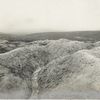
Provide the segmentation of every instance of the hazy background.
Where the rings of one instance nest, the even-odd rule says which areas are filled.
[[[99,30],[100,28],[100,0],[0,0],[0,32],[13,33],[26,33],[35,32],[54,31],[66,31],[85,30]]]

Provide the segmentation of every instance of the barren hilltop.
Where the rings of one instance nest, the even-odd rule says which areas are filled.
[[[10,43],[7,41],[1,41],[0,44],[1,46],[5,46],[5,48],[9,48],[10,49],[2,53],[1,49],[0,60],[0,98],[40,98],[44,98],[48,99],[49,98],[54,99],[63,98],[61,99],[74,98],[100,98],[99,94],[100,92],[100,42],[88,42],[73,40],[63,39],[60,39],[56,40],[43,40],[33,41],[26,43],[17,43],[16,47],[14,43]]]

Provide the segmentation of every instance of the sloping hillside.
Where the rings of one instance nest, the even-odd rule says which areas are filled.
[[[79,95],[80,97],[81,98],[90,98],[91,92],[91,91],[95,92],[97,92],[92,95],[94,98],[100,93],[100,64],[100,43],[98,42],[93,43],[89,42],[85,43],[85,42],[74,41],[65,39],[62,39],[58,40],[43,40],[30,42],[26,45],[24,45],[20,47],[19,46],[10,51],[3,53],[0,54],[0,98],[48,98],[56,98],[56,99],[60,98],[64,99],[71,98],[78,98]],[[89,97],[83,94],[89,91],[90,91]],[[78,92],[74,97],[74,95],[73,91]],[[84,91],[82,96],[79,91]],[[73,95],[70,95],[70,92],[67,91],[72,91]],[[100,98],[100,96],[97,97]],[[59,90],[64,90],[62,91]]]

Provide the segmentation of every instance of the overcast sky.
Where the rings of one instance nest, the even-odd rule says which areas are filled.
[[[34,32],[53,31],[65,31],[84,30],[100,30],[100,0],[0,0],[0,32],[4,32],[15,33],[20,32],[24,33],[24,32],[28,33],[29,32]]]

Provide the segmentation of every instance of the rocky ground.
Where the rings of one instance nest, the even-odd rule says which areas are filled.
[[[6,40],[2,40],[0,43],[0,94],[0,98],[10,98],[8,99],[15,98],[19,98],[30,99],[35,98],[42,99],[46,98],[47,99],[69,99],[73,98],[78,99],[100,99],[100,95],[99,97],[100,91],[100,42],[85,42],[75,41],[64,39],[61,39],[57,40],[42,40],[30,42],[24,43],[26,42],[14,42],[10,43]]]

